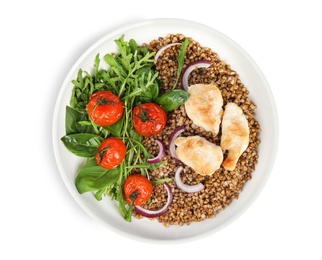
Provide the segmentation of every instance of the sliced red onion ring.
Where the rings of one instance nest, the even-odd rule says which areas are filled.
[[[157,156],[153,158],[147,159],[147,163],[152,164],[157,163],[161,161],[165,155],[165,147],[164,143],[157,139],[157,140],[154,141],[158,144],[159,148],[159,152]]]
[[[204,185],[201,183],[194,185],[188,185],[183,183],[180,177],[180,173],[182,172],[183,168],[183,167],[179,166],[175,173],[175,182],[178,188],[179,188],[184,191],[188,193],[192,193],[199,192],[204,189]]]
[[[134,210],[139,214],[140,214],[145,217],[150,218],[154,218],[160,216],[166,212],[169,206],[170,205],[171,205],[173,198],[173,196],[170,185],[166,183],[164,183],[164,186],[167,192],[167,196],[168,195],[166,204],[160,209],[155,211],[151,210],[148,210],[139,206],[135,206],[134,204]]]
[[[169,44],[164,46],[160,49],[159,49],[154,58],[154,62],[156,65],[157,60],[162,53],[168,48],[175,45],[181,45],[181,43],[171,43]]]
[[[171,157],[178,161],[181,161],[177,156],[174,142],[181,133],[184,132],[184,126],[179,126],[174,130],[170,136],[169,143],[169,148]]]
[[[196,69],[199,68],[208,68],[212,63],[211,61],[203,60],[199,60],[201,61],[196,61],[191,63],[187,65],[183,72],[181,76],[181,87],[185,90],[187,91],[188,89],[189,84],[188,83],[188,78],[191,72]]]

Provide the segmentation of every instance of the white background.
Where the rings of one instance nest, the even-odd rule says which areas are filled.
[[[321,139],[321,104],[322,47],[321,32],[322,16],[319,1],[203,1],[176,1],[172,0],[150,1],[143,0],[103,1],[0,1],[0,36],[1,139],[0,238],[0,259],[108,259],[114,257],[137,259],[163,259],[168,257],[180,259],[322,259],[321,244],[322,223],[321,200],[322,196]],[[195,242],[169,245],[148,244],[128,239],[109,230],[89,217],[72,198],[61,177],[54,159],[51,135],[52,119],[56,98],[62,83],[72,65],[86,49],[105,34],[121,26],[153,18],[182,18],[205,24],[227,35],[248,52],[261,69],[270,85],[277,104],[280,128],[279,150],[271,176],[263,191],[253,205],[239,218],[223,230]]]

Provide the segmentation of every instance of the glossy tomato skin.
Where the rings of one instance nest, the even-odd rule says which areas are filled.
[[[166,124],[167,118],[165,111],[158,105],[154,103],[145,103],[134,107],[133,112],[133,124],[136,131],[137,132],[143,136],[148,137],[159,134],[164,128]]]
[[[87,105],[87,111],[92,121],[101,126],[107,126],[111,125],[115,123],[122,117],[124,110],[124,106],[122,102],[118,96],[114,95],[111,91],[104,90],[96,92],[91,95],[89,103]]]
[[[153,190],[153,186],[152,184],[147,178],[140,174],[131,174],[127,179],[124,184],[123,190],[126,197],[127,202],[132,203],[137,206],[143,205],[147,202],[151,195]]]
[[[100,145],[96,154],[96,160],[97,164],[104,168],[108,169],[112,169],[115,168],[122,163],[126,155],[126,147],[123,141],[117,138],[112,137],[104,140]]]

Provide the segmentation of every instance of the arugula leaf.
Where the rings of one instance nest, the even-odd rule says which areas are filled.
[[[170,182],[173,180],[170,178],[165,178],[159,179],[161,178],[155,178],[152,182],[152,183],[154,186],[168,182]]]
[[[135,40],[134,39],[130,39],[129,44],[130,50],[131,48],[131,53],[139,52],[140,50],[140,49]]]
[[[100,62],[99,55],[98,53],[95,57],[94,64],[94,74],[97,75],[99,74],[99,66]]]
[[[157,81],[157,76],[158,74],[149,67],[145,66],[140,69],[135,73],[138,77],[138,84],[139,92],[137,95],[136,103],[146,103],[153,102],[158,98],[160,89],[158,79]]]
[[[117,80],[121,80],[124,79],[127,75],[127,71],[120,62],[119,56],[114,56],[110,54],[106,54],[104,57],[104,59],[106,62],[106,63],[110,65],[110,71],[114,73],[117,77],[121,77]]]
[[[124,35],[122,35],[120,39],[116,40],[115,41],[115,42],[117,45],[120,52],[119,56],[122,58],[118,60],[126,70],[128,72],[130,71],[132,66],[131,66],[133,54],[132,54],[130,46],[124,41]]]
[[[134,169],[140,170],[142,174],[147,175],[149,169],[153,169],[160,164],[153,165],[147,164],[146,160],[152,156],[143,144],[143,137],[134,131],[132,119],[132,109],[139,102],[154,102],[159,95],[159,88],[158,73],[151,68],[154,66],[154,52],[150,52],[146,46],[139,46],[132,38],[128,43],[124,39],[124,34],[118,39],[115,42],[119,50],[118,54],[104,54],[104,61],[108,64],[108,69],[100,69],[100,59],[98,53],[95,57],[94,64],[94,70],[92,75],[80,69],[75,80],[71,81],[74,85],[70,102],[70,110],[66,116],[66,134],[62,139],[65,146],[76,155],[91,158],[96,154],[99,145],[104,138],[115,136],[122,139],[126,145],[127,149],[127,153],[125,158],[119,167],[108,171],[96,164],[95,160],[91,159],[84,165],[78,173],[74,183],[80,193],[89,192],[93,192],[96,199],[101,200],[103,195],[107,195],[117,200],[121,212],[125,220],[131,221],[132,209],[126,202],[123,192],[123,185],[126,179]],[[87,115],[86,106],[90,98],[90,95],[99,90],[110,90],[122,100],[124,104],[124,112],[121,120],[111,126],[105,127],[97,126]]]
[[[173,87],[173,89],[176,88],[177,85],[184,65],[184,60],[186,53],[187,48],[190,42],[189,38],[186,38],[182,43],[180,48],[178,57],[177,59],[178,63],[177,78],[175,83]]]
[[[74,85],[70,101],[70,106],[80,111],[86,109],[86,106],[90,98],[90,95],[99,90],[103,89],[105,86],[105,84],[99,83],[96,82],[94,77],[91,76],[88,72],[84,71],[81,69],[79,69],[77,79],[71,81]],[[95,63],[97,67],[97,57]],[[85,76],[82,75],[85,74]]]

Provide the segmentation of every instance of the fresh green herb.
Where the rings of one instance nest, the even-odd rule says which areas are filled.
[[[101,137],[95,134],[85,133],[80,133],[76,134],[68,134],[61,138],[63,142],[67,149],[76,155],[82,157],[91,157],[95,156],[96,153],[99,146],[104,139],[104,138]]]
[[[173,87],[173,89],[175,89],[177,85],[180,78],[181,74],[184,64],[184,60],[186,53],[187,48],[190,42],[189,38],[186,38],[182,43],[180,48],[178,57],[177,59],[178,63],[177,78],[175,83]]]
[[[156,186],[157,185],[172,181],[172,179],[170,178],[165,178],[159,179],[161,178],[155,178],[152,182],[152,184]]]
[[[103,59],[110,67],[105,70],[100,68],[100,58],[97,54],[94,61],[94,71],[92,75],[80,69],[76,79],[72,81],[74,85],[70,102],[70,106],[66,106],[66,135],[61,138],[67,149],[78,156],[87,157],[89,161],[78,171],[75,184],[80,193],[89,192],[93,192],[96,199],[100,200],[102,196],[107,195],[118,201],[119,207],[124,217],[127,221],[131,221],[132,208],[127,206],[122,189],[125,180],[133,170],[140,171],[143,175],[147,176],[150,169],[154,169],[159,166],[162,162],[155,165],[147,163],[147,159],[153,157],[147,150],[142,143],[143,137],[134,130],[132,120],[132,110],[134,106],[142,102],[153,102],[159,97],[159,83],[157,79],[158,74],[152,68],[154,61],[153,59],[154,53],[148,51],[146,47],[138,46],[136,42],[132,39],[128,42],[124,41],[124,35],[119,39],[115,40],[119,50],[118,55],[106,54]],[[124,104],[124,112],[122,117],[119,121],[112,125],[107,127],[101,127],[92,122],[86,111],[86,106],[92,93],[100,90],[110,90],[121,99]],[[116,168],[112,170],[108,170],[98,166],[94,157],[101,142],[106,138],[113,136],[121,138],[126,145],[127,149],[127,153],[123,162]]]
[[[146,87],[146,91],[142,92],[141,93],[136,99],[136,103],[146,103],[155,102],[159,95],[159,91],[160,87],[159,88],[159,83],[156,79],[155,76],[158,76],[156,75],[151,67],[145,66],[138,70],[135,74],[139,77],[140,81],[140,84],[143,85],[151,84],[147,89]],[[152,82],[148,82],[150,78],[153,74],[154,76],[152,79]],[[147,76],[146,75],[152,75],[150,76],[145,77]]]
[[[133,38],[127,43],[123,36],[114,41],[120,50],[116,55],[106,54],[103,59],[108,65],[108,69],[100,69],[101,58],[99,54],[95,56],[93,75],[79,68],[76,79],[72,80],[73,88],[69,106],[66,107],[65,127],[66,133],[61,139],[67,149],[76,155],[87,158],[86,163],[79,169],[74,183],[79,193],[92,192],[97,200],[101,200],[106,195],[117,201],[121,212],[125,220],[130,221],[134,205],[127,205],[123,192],[123,185],[128,176],[134,171],[148,177],[149,170],[153,170],[165,163],[164,161],[154,164],[147,163],[147,159],[153,157],[143,144],[143,137],[134,130],[132,119],[132,109],[141,103],[153,102],[158,103],[168,112],[176,108],[185,102],[189,95],[185,91],[176,89],[159,96],[160,92],[160,83],[157,78],[159,74],[153,69],[154,63],[153,57],[155,53],[148,51],[147,47],[139,46]],[[120,98],[124,105],[124,112],[122,118],[114,124],[106,127],[95,124],[89,117],[86,108],[92,94],[101,90],[109,90]],[[95,158],[98,147],[107,137],[114,137],[122,138],[127,148],[126,157],[119,166],[111,170],[105,169],[98,165]],[[178,63],[178,81],[183,67],[186,50],[190,39],[186,39],[183,43],[179,52]],[[170,181],[170,178],[152,180],[155,185]]]
[[[89,118],[87,112],[85,111],[79,111],[71,107],[67,106],[66,106],[65,127],[66,134],[85,133],[95,133],[95,131],[93,130],[91,122],[89,122]]]
[[[114,183],[118,180],[120,173],[120,169],[118,168],[112,170],[108,170],[103,168],[97,164],[95,159],[89,159],[86,163],[80,170],[76,178],[75,183],[78,192],[82,194],[86,192],[97,191],[101,190],[105,192],[101,193],[103,194],[109,191],[109,189],[113,187]]]
[[[175,109],[186,102],[189,97],[189,95],[187,91],[177,89],[173,89],[165,93],[161,96],[157,98],[156,103],[158,103],[166,112],[171,111]]]

